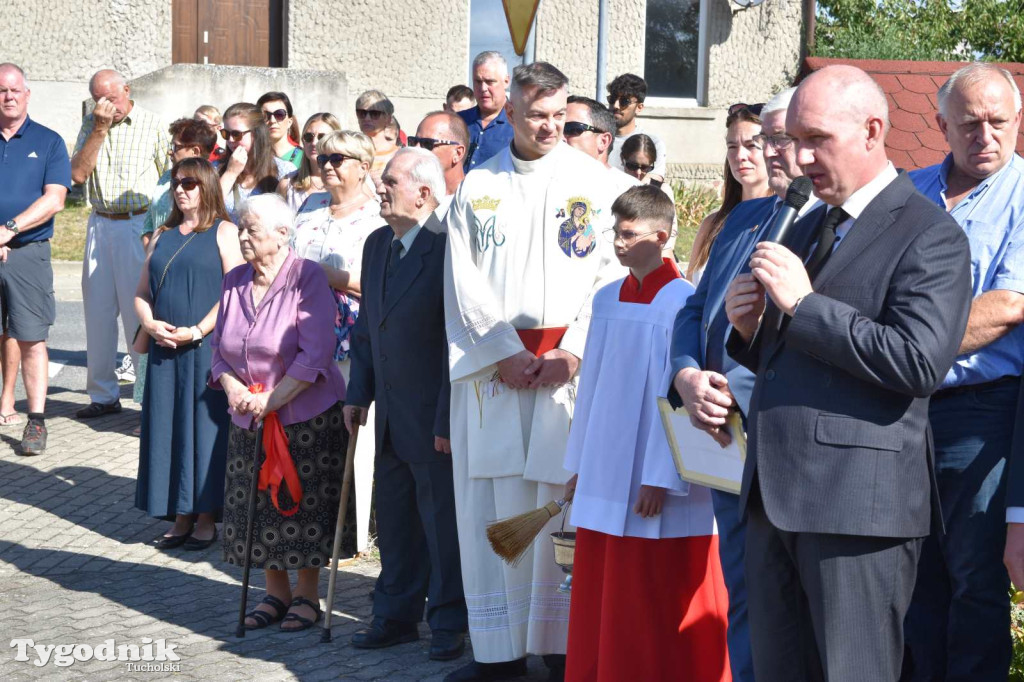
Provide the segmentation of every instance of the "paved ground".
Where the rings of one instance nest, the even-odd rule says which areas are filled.
[[[436,680],[471,658],[445,664],[427,661],[429,630],[421,626],[421,641],[375,652],[359,651],[348,646],[349,637],[370,618],[369,592],[380,567],[373,559],[357,559],[339,569],[332,644],[320,644],[320,630],[284,634],[274,627],[234,638],[242,571],[222,562],[218,544],[203,552],[159,552],[148,545],[167,525],[147,517],[133,506],[139,440],[129,435],[140,419],[137,407],[130,401],[130,386],[123,389],[123,413],[83,423],[72,419],[74,411],[89,402],[84,392],[84,357],[80,299],[75,282],[77,267],[58,267],[59,319],[51,341],[54,378],[48,401],[49,448],[45,456],[25,459],[14,453],[22,430],[15,426],[0,432],[0,679],[9,682],[33,679],[90,680],[136,679],[267,680]],[[73,655],[85,658],[86,648],[50,651],[51,645],[87,645],[90,650],[104,644],[144,646],[162,638],[180,660],[167,662],[173,670],[146,671],[160,662],[139,661],[131,671],[126,662],[107,660],[74,661]],[[539,659],[530,659],[531,679],[544,679],[545,670]],[[263,597],[263,582],[256,572],[250,604]],[[42,664],[33,644],[50,657]],[[29,660],[19,660],[19,647]],[[326,595],[326,572],[321,593]]]

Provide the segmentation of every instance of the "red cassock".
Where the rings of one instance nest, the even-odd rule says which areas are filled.
[[[669,681],[694,682],[726,682],[731,680],[726,639],[728,599],[719,560],[717,535],[656,539],[614,536],[581,528],[577,530],[568,638],[566,680],[594,682]]]

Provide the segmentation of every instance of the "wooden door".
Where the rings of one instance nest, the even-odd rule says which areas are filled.
[[[173,32],[172,58],[175,63],[181,62],[252,66],[283,66],[283,0],[173,0]]]

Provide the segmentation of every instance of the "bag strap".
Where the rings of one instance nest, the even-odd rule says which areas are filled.
[[[152,304],[155,310],[156,299],[161,289],[170,266],[173,261],[192,240],[198,233],[193,231],[180,247],[178,248],[165,265],[163,270],[155,292],[154,291]]]

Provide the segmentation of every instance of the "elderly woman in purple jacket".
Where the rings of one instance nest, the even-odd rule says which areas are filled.
[[[257,503],[250,565],[266,569],[267,597],[246,617],[246,628],[259,629],[281,621],[281,630],[294,631],[309,628],[321,618],[318,589],[319,570],[327,564],[331,553],[347,436],[341,411],[346,387],[333,359],[336,302],[323,270],[317,263],[296,257],[289,247],[294,215],[285,202],[273,193],[250,198],[239,213],[239,239],[245,263],[224,276],[218,319],[212,337],[211,383],[225,389],[232,418],[227,455],[223,542],[226,562],[244,564],[244,544],[255,441],[250,425],[276,412],[282,426],[302,494],[297,493],[282,479],[276,500],[261,489]],[[288,570],[297,570],[297,585],[291,586]]]

